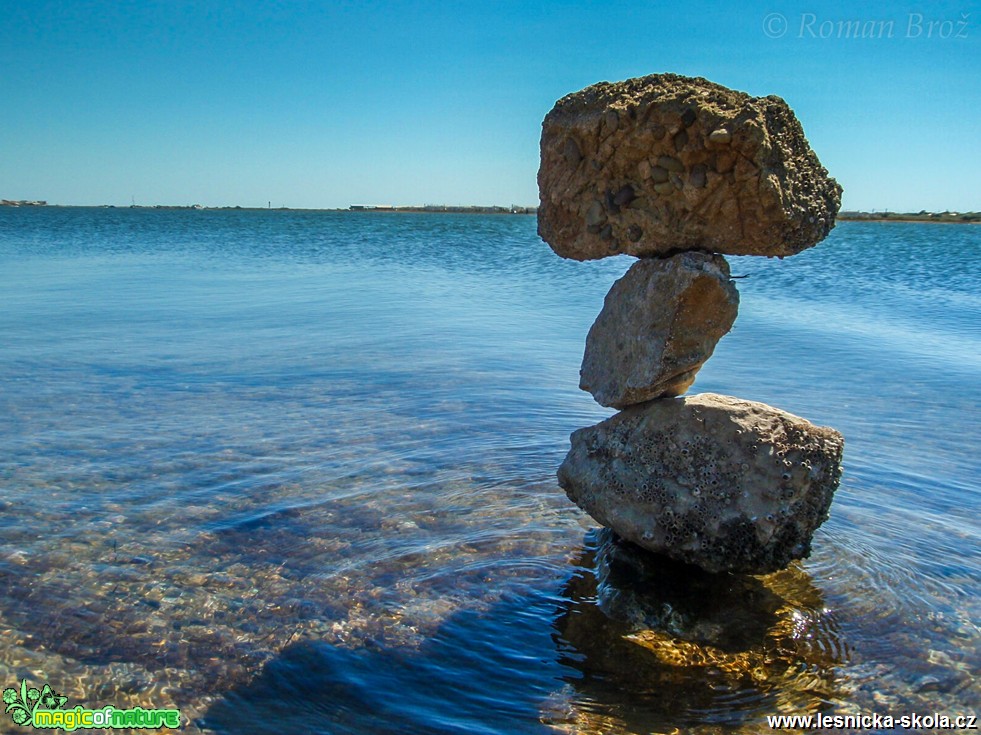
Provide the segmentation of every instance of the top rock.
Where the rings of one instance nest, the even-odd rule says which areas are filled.
[[[541,144],[539,234],[559,255],[582,261],[624,253],[642,257],[692,250],[738,255],[788,256],[817,244],[833,228],[842,189],[820,164],[790,107],[777,96],[755,98],[702,79],[662,73],[616,83],[600,83],[560,99],[544,120]]]

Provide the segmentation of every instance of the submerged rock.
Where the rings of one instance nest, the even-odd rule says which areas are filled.
[[[680,395],[691,386],[698,370],[711,355],[719,339],[729,331],[737,315],[738,293],[729,276],[729,267],[723,257],[691,252],[664,258],[646,258],[638,261],[615,283],[606,297],[603,309],[589,331],[581,371],[580,388],[591,393],[600,404],[619,408],[660,397]]]
[[[768,573],[809,554],[812,534],[825,519],[841,474],[842,437],[839,433],[767,405],[715,394],[698,395],[653,401],[629,408],[605,421],[572,433],[572,448],[558,471],[559,483],[573,501],[600,523],[636,545],[712,572]]]
[[[746,650],[758,645],[777,621],[777,613],[786,603],[764,585],[760,578],[748,575],[712,574],[692,565],[682,563],[648,551],[620,538],[611,529],[600,529],[595,536],[595,599],[597,605],[608,618],[626,623],[632,631],[653,630],[675,639],[713,646],[729,651]]]
[[[562,732],[591,733],[683,732],[693,735],[720,735],[719,721],[705,713],[732,713],[732,701],[763,703],[767,712],[806,711],[843,698],[845,683],[840,667],[848,658],[847,644],[830,608],[805,571],[795,567],[764,577],[710,573],[645,551],[605,530],[590,531],[558,600],[553,634],[562,663],[580,675],[566,678],[573,689],[572,708],[551,707],[548,714],[563,726]]]
[[[785,102],[777,96],[755,97],[700,79],[662,73],[616,83],[600,83],[560,99],[544,120],[541,144],[539,234],[561,256],[584,261],[621,253],[647,257],[682,250],[773,256],[790,256],[821,241],[833,227],[842,188],[831,178],[809,146],[798,120]]]

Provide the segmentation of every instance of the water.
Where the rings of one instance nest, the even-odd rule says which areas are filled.
[[[693,388],[761,400],[844,432],[845,474],[828,522],[817,532],[812,558],[771,576],[717,579],[640,557],[612,542],[567,501],[554,479],[572,431],[609,415],[576,387],[583,341],[609,287],[631,262],[623,257],[583,264],[561,260],[537,239],[531,216],[0,208],[0,683],[43,680],[81,706],[180,707],[192,733],[564,733],[759,732],[774,713],[969,713],[979,699],[981,566],[978,492],[981,386],[981,229],[968,226],[842,223],[821,246],[786,260],[730,258],[741,296],[740,316]]]

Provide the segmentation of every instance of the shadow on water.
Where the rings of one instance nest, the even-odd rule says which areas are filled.
[[[351,646],[309,638],[287,646],[255,679],[224,694],[198,723],[206,730],[227,733],[307,732],[312,733],[638,733],[669,732],[680,726],[696,733],[758,729],[766,714],[825,710],[836,697],[834,668],[849,655],[807,574],[795,568],[763,578],[710,574],[651,555],[603,531],[589,533],[572,572],[559,590],[521,590],[481,610],[456,610],[419,646],[392,646],[370,641]]]

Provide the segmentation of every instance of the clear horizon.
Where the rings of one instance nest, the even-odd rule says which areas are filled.
[[[756,2],[739,8],[687,3],[684,14],[653,3],[505,3],[460,7],[444,3],[285,3],[280,5],[165,2],[139,4],[6,3],[0,33],[0,93],[5,102],[0,179],[0,198],[67,205],[138,204],[312,208],[344,208],[352,204],[537,205],[538,142],[541,120],[557,99],[590,84],[667,71],[705,78],[756,95],[779,94],[793,107],[821,161],[844,187],[843,210],[974,211],[981,209],[981,82],[981,13],[976,4],[939,2],[927,7],[872,3],[858,10],[843,3],[774,7]]]

